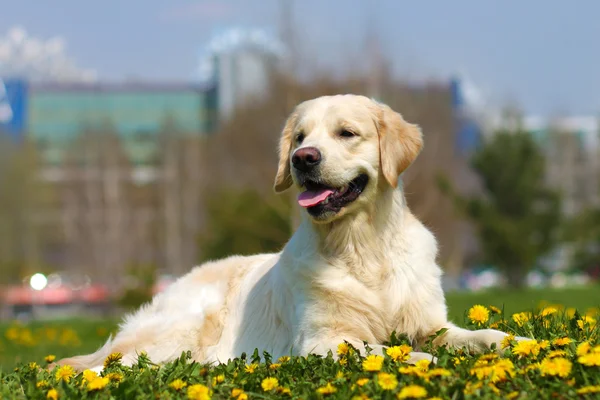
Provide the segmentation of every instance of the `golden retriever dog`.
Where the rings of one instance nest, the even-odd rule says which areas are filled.
[[[421,128],[407,122],[388,106],[358,95],[337,95],[317,98],[298,105],[285,124],[280,141],[280,159],[274,185],[276,193],[294,187],[299,190],[298,202],[303,214],[299,227],[280,253],[230,257],[196,267],[135,313],[125,318],[118,333],[95,353],[61,360],[59,364],[68,364],[77,369],[102,369],[103,362],[110,353],[121,352],[125,364],[135,363],[138,353],[145,351],[153,362],[164,363],[179,357],[182,351],[190,351],[197,362],[223,362],[254,350],[267,351],[275,358],[285,355],[327,354],[330,349],[335,355],[338,344],[347,341],[364,353],[364,341],[379,354],[393,331],[408,335],[417,350],[432,335],[444,328],[448,330],[433,343],[483,351],[495,343],[499,350],[506,333],[489,329],[471,331],[457,327],[448,321],[446,304],[441,284],[442,271],[436,263],[437,244],[433,234],[408,210],[399,177],[419,154],[423,145]],[[432,356],[426,353],[413,352],[411,362]]]

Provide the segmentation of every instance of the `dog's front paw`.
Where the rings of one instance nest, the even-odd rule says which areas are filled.
[[[516,336],[515,338],[514,336],[514,340],[518,341],[516,342],[526,341],[535,340],[535,339],[527,337]]]
[[[412,352],[409,354],[409,358],[406,362],[413,365],[422,360],[427,360],[434,364],[438,363],[437,362],[437,358],[434,356],[428,353],[422,352]]]

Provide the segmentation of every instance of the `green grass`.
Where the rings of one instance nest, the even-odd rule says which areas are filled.
[[[500,289],[474,293],[462,292],[450,292],[446,296],[449,312],[449,318],[461,326],[465,320],[465,311],[475,304],[492,305],[504,309],[507,316],[523,311],[532,311],[546,304],[559,304],[566,308],[575,308],[581,312],[594,308],[600,307],[600,284],[578,288],[556,289],[547,288],[539,289],[506,290]]]
[[[254,354],[217,366],[205,366],[193,362],[184,354],[179,360],[159,368],[143,357],[132,367],[124,367],[115,359],[102,374],[106,379],[76,374],[67,382],[57,379],[57,370],[50,372],[37,367],[46,365],[45,356],[51,354],[58,358],[93,351],[103,343],[116,326],[116,321],[73,320],[50,322],[37,322],[26,325],[0,324],[0,399],[34,398],[43,399],[56,393],[61,398],[146,398],[150,399],[201,398],[203,392],[210,392],[214,399],[231,398],[232,390],[241,389],[251,398],[271,398],[289,395],[294,398],[331,398],[348,399],[362,395],[371,398],[398,398],[404,388],[415,385],[428,393],[425,398],[438,397],[443,399],[490,398],[544,399],[600,398],[600,393],[584,395],[581,391],[600,389],[600,324],[584,322],[579,313],[557,312],[547,316],[533,314],[530,320],[520,325],[510,318],[513,313],[538,309],[541,303],[560,304],[566,308],[575,307],[582,313],[600,305],[600,288],[557,290],[532,290],[517,292],[497,291],[471,294],[453,293],[448,295],[449,311],[455,322],[473,329],[493,327],[512,333],[536,338],[532,354],[513,345],[504,351],[503,358],[467,354],[458,350],[428,349],[438,357],[438,364],[419,370],[387,355],[383,357],[380,371],[365,371],[365,359],[354,353],[345,355],[341,362],[329,357],[296,357],[283,361],[271,360],[268,355]],[[505,309],[505,316],[492,314],[490,320],[477,326],[464,316],[473,304],[493,305]],[[588,340],[593,348],[584,359],[577,353],[578,345]],[[571,337],[572,343],[565,345],[555,344],[553,339]],[[403,337],[390,339],[392,345],[408,344]],[[245,365],[251,362],[256,363],[256,369],[250,372]],[[270,390],[267,384],[276,382],[268,378],[275,378],[278,386]],[[184,386],[178,389],[174,381]]]
[[[0,370],[14,368],[16,364],[42,360],[47,355],[52,354],[59,358],[71,356],[75,353],[82,354],[93,352],[106,341],[110,333],[116,329],[117,321],[82,319],[72,320],[48,321],[34,321],[28,324],[6,323],[0,323]]]

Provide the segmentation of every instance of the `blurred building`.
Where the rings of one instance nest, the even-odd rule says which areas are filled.
[[[497,118],[488,125],[487,131],[491,133],[495,130],[501,128],[514,128],[515,123],[520,124],[521,128],[530,133],[545,155],[547,160],[546,169],[546,178],[549,185],[560,190],[563,196],[563,210],[567,216],[571,216],[590,206],[600,206],[600,116],[568,116],[546,117],[528,115],[515,120]]]
[[[113,130],[119,137],[130,161],[137,166],[147,166],[156,162],[159,143],[157,137],[167,123],[184,135],[203,135],[215,131],[217,115],[217,94],[215,85],[145,83],[141,84],[59,83],[32,83],[18,79],[8,79],[0,82],[0,105],[3,117],[0,121],[0,129],[16,139],[27,138],[36,144],[40,150],[46,165],[54,167],[62,164],[66,150],[83,132],[107,129]]]
[[[15,139],[22,135],[25,130],[27,114],[27,86],[26,82],[19,80],[4,80],[0,76],[0,132]]]
[[[550,119],[529,116],[524,119],[524,126],[533,136],[545,153],[548,161],[546,166],[548,183],[552,186],[560,189],[563,195],[563,210],[569,216],[576,214],[587,207],[600,205],[600,118],[595,116],[569,116]]]
[[[271,87],[272,77],[279,67],[284,54],[282,47],[273,36],[262,30],[249,30],[238,28],[233,28],[217,34],[213,37],[204,50],[198,70],[199,77],[202,81],[215,82],[218,87],[218,102],[219,118],[225,119],[231,116],[236,107],[242,106],[255,98],[262,98],[267,95]]]

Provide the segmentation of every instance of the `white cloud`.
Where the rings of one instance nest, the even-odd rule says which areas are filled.
[[[47,39],[31,37],[24,28],[17,26],[10,29],[5,36],[0,36],[0,76],[6,77],[13,76],[23,77],[35,81],[84,82],[95,81],[97,77],[97,71],[79,67],[66,53],[66,44],[65,39],[59,36]]]

